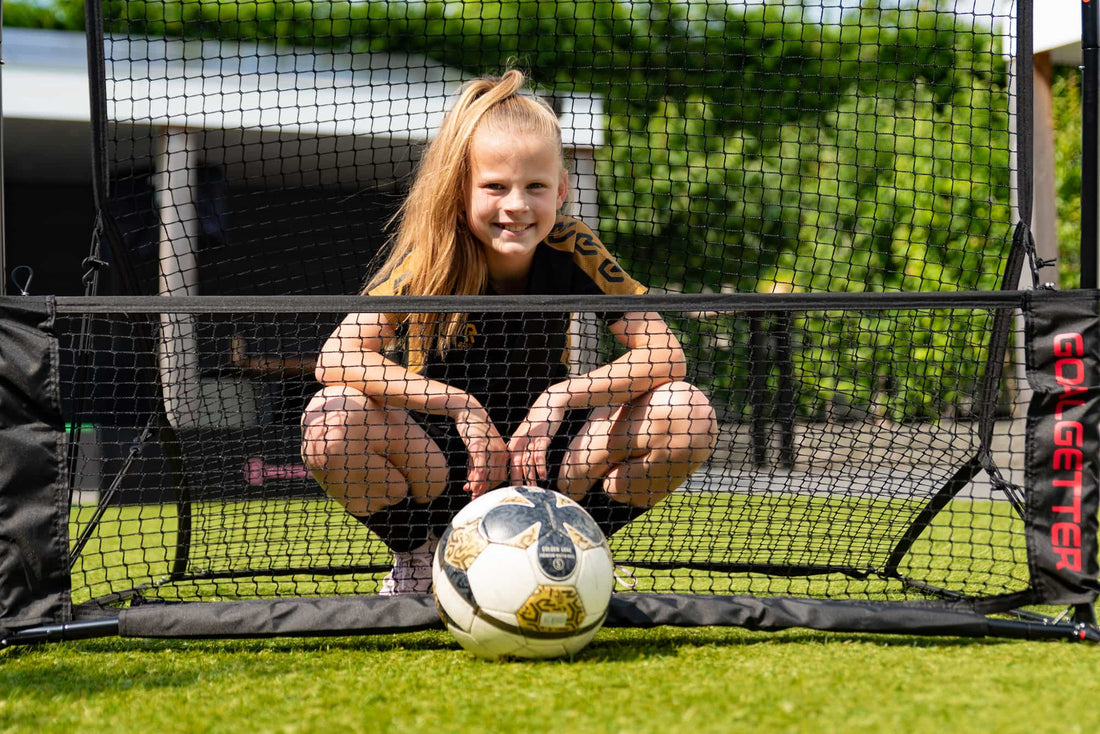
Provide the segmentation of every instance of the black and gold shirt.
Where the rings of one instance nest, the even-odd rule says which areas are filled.
[[[471,394],[481,402],[503,435],[510,435],[539,394],[552,384],[568,377],[570,315],[561,313],[497,313],[470,313],[456,344],[442,356],[434,350],[425,359],[405,361],[408,367],[431,379],[442,381]],[[562,215],[546,238],[536,248],[525,292],[532,295],[640,295],[647,289],[622,270],[593,232],[578,220]],[[401,271],[399,267],[388,280],[370,291],[370,295],[403,295]],[[600,315],[607,324],[621,317],[622,313],[605,313]],[[394,313],[388,317],[395,321],[400,317]]]

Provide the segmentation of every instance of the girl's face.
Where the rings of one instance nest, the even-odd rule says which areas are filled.
[[[496,131],[478,130],[471,142],[470,163],[471,177],[466,205],[467,222],[474,235],[484,246],[488,261],[490,276],[496,279],[514,279],[526,276],[537,244],[548,235],[555,223],[558,211],[567,195],[567,176],[561,161],[561,153],[554,141],[531,133],[509,134]]]

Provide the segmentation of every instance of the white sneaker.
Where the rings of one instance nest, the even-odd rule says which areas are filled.
[[[384,596],[415,593],[430,593],[432,589],[432,565],[434,555],[439,539],[432,534],[424,544],[408,552],[394,552],[394,560],[393,569],[383,578],[378,594]]]

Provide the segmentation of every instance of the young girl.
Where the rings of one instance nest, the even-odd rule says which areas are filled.
[[[489,313],[477,314],[357,313],[347,316],[324,345],[315,372],[324,387],[309,403],[303,417],[303,460],[323,489],[382,539],[394,553],[394,568],[382,583],[381,594],[430,591],[430,562],[438,535],[465,501],[508,483],[552,487],[582,503],[609,536],[674,490],[709,457],[715,439],[715,415],[704,393],[685,381],[685,359],[680,345],[656,312],[602,314],[610,331],[627,349],[623,356],[582,376],[568,377],[568,313]],[[513,70],[500,78],[483,78],[467,84],[423,156],[386,262],[363,291],[372,295],[642,294],[646,289],[622,271],[586,225],[558,213],[568,193],[559,123],[550,106],[525,92],[523,75]],[[389,358],[396,346],[403,359]]]

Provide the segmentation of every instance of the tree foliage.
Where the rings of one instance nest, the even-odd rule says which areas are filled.
[[[1078,288],[1080,283],[1081,201],[1082,165],[1082,116],[1080,74],[1077,69],[1057,69],[1052,83],[1053,109],[1053,124],[1055,132],[1055,176],[1059,248],[1057,265],[1060,287],[1064,289]]]
[[[105,0],[108,29],[133,34],[264,40],[278,44],[364,52],[414,52],[475,74],[519,66],[556,94],[599,94],[606,106],[605,144],[597,153],[601,233],[629,270],[652,285],[683,292],[859,292],[992,289],[999,286],[1011,235],[1008,71],[997,33],[974,18],[908,3],[880,4],[874,0],[824,20],[795,3],[717,3],[674,0],[331,0]],[[934,317],[894,315],[888,322],[869,324],[866,316],[801,322],[795,368],[807,389],[801,408],[811,414],[841,391],[873,401],[888,393],[888,411],[900,417],[935,416],[959,397],[939,386],[936,364],[984,364],[983,344],[942,314]],[[713,388],[734,402],[746,378],[737,362],[747,336],[743,323],[732,318],[704,329],[684,329],[689,348],[707,353],[707,362],[730,363],[729,374],[713,374]],[[925,364],[921,369],[883,374],[893,364]],[[926,329],[930,341],[922,344],[913,329]]]
[[[3,22],[5,27],[30,28],[37,28],[53,30],[84,30],[84,5],[82,0],[50,0],[46,2],[37,2],[33,0],[3,0]]]

